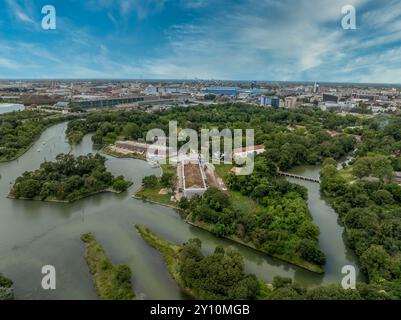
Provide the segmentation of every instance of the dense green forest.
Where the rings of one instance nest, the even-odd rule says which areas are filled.
[[[397,296],[401,298],[401,186],[393,180],[393,171],[399,170],[401,131],[400,118],[393,118],[378,125],[377,121],[363,131],[362,140],[358,148],[356,159],[347,167],[341,170],[337,170],[335,160],[326,161],[321,173],[322,179],[321,187],[324,193],[330,197],[330,203],[339,214],[346,228],[346,232],[349,245],[355,252],[359,258],[362,271],[368,276],[370,283],[380,284],[389,288],[398,288]]]
[[[100,299],[107,300],[131,300],[135,298],[133,291],[131,280],[132,275],[129,266],[125,265],[114,266],[107,257],[103,248],[91,233],[82,235],[81,239],[86,245],[86,251],[85,255],[89,270],[93,277],[95,287]]]
[[[13,282],[7,278],[5,277],[0,273],[0,300],[12,300],[14,299],[13,286]]]
[[[54,200],[59,201],[73,201],[100,192],[108,190],[110,191],[121,192],[127,189],[130,185],[122,176],[114,177],[111,173],[107,171],[105,164],[106,158],[98,154],[94,155],[90,154],[83,156],[75,157],[72,155],[61,154],[56,157],[56,162],[43,162],[38,170],[31,172],[25,172],[21,177],[17,178],[9,195],[15,198],[32,199],[37,199],[50,201]]]
[[[6,113],[0,115],[0,162],[14,160],[24,153],[35,141],[46,128],[59,122],[74,119],[77,117],[68,117],[56,115],[49,113],[33,111],[19,111],[17,112]]]
[[[318,109],[311,109],[287,110],[257,107],[252,105],[236,103],[210,106],[197,106],[185,108],[179,107],[161,111],[149,113],[142,111],[127,111],[90,114],[83,120],[71,121],[68,126],[67,135],[71,143],[79,142],[86,133],[94,133],[92,138],[94,143],[100,145],[112,144],[118,139],[145,139],[148,130],[160,128],[168,135],[169,121],[177,121],[179,127],[193,129],[199,132],[203,129],[247,129],[251,128],[255,130],[255,144],[265,144],[268,155],[280,168],[284,170],[300,164],[315,164],[320,163],[327,157],[339,158],[351,151],[355,144],[355,139],[352,135],[342,134],[343,129],[352,126],[359,125],[365,121],[352,116],[340,116],[333,113],[323,112]],[[335,136],[331,136],[328,130],[337,130],[339,134]]]
[[[325,256],[319,247],[318,238],[320,231],[314,224],[305,200],[307,199],[307,188],[289,182],[282,178],[277,177],[277,168],[274,163],[264,153],[256,158],[254,171],[251,176],[240,176],[229,174],[227,180],[230,189],[254,200],[259,205],[252,211],[237,205],[228,194],[213,188],[209,188],[202,197],[196,196],[190,200],[183,198],[178,205],[186,214],[188,219],[198,225],[208,224],[211,231],[218,236],[227,236],[236,240],[246,243],[259,250],[314,271],[322,272],[321,268],[325,263]]]
[[[168,269],[173,278],[184,291],[198,299],[242,300],[246,299],[271,300],[383,300],[400,299],[401,295],[400,288],[391,283],[371,284],[357,283],[355,289],[343,289],[339,284],[305,287],[292,281],[292,279],[276,276],[270,285],[257,279],[255,275],[245,273],[243,258],[239,253],[231,249],[225,249],[219,246],[215,250],[213,254],[206,256],[201,252],[202,246],[200,239],[192,239],[180,246],[174,244],[159,237],[149,229],[143,226],[136,225],[137,229],[145,241],[152,246],[162,254]]]

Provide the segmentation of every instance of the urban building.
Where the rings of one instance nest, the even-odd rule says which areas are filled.
[[[275,108],[279,108],[280,106],[280,99],[277,97],[273,97],[262,95],[260,98],[260,105],[263,106],[270,106]]]
[[[285,108],[287,108],[291,109],[299,107],[301,104],[297,97],[286,97],[284,101],[285,101]]]
[[[337,96],[330,94],[323,94],[323,102],[331,102],[338,103],[339,99],[338,96]]]

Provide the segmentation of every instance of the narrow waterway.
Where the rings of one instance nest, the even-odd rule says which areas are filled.
[[[363,276],[359,271],[357,263],[357,259],[353,251],[349,249],[346,245],[345,231],[337,214],[332,207],[330,207],[325,196],[320,193],[320,185],[317,183],[290,178],[287,179],[290,181],[306,187],[308,191],[308,206],[314,222],[320,229],[319,242],[322,250],[326,255],[327,262],[325,268],[325,280],[332,282],[337,281],[342,269],[345,265],[350,265],[354,266],[357,272],[359,280],[364,280]],[[291,172],[303,176],[319,179],[321,166],[301,166],[291,170]]]
[[[53,160],[57,154],[72,152],[77,155],[94,152],[90,135],[86,136],[82,143],[72,149],[65,140],[66,122],[47,129],[33,147],[18,160],[0,165],[0,271],[15,281],[16,299],[97,299],[96,293],[84,257],[84,247],[80,240],[82,233],[93,232],[104,247],[108,256],[117,264],[122,263],[128,264],[132,268],[135,292],[140,299],[186,299],[169,275],[167,270],[159,253],[145,243],[138,235],[132,225],[138,223],[148,226],[162,237],[177,243],[185,242],[190,238],[198,237],[202,240],[205,253],[210,253],[217,245],[232,246],[241,252],[245,259],[246,270],[269,282],[277,275],[290,277],[303,284],[312,285],[333,282],[340,282],[342,278],[341,269],[344,264],[355,264],[354,256],[347,250],[342,237],[344,231],[337,221],[337,216],[320,195],[319,186],[304,182],[309,191],[309,205],[315,222],[321,229],[320,243],[328,258],[325,275],[317,275],[300,268],[295,267],[226,240],[217,239],[209,233],[190,226],[183,222],[175,210],[134,199],[130,195],[141,186],[142,177],[153,174],[159,175],[159,169],[151,168],[146,162],[130,159],[119,159],[108,157],[107,167],[115,175],[122,174],[135,183],[127,192],[119,195],[111,194],[102,194],[70,204],[60,204],[6,199],[6,195],[15,179],[24,172],[37,169],[44,160]],[[41,268],[45,265],[55,265],[57,273],[57,290],[45,291],[41,288]],[[299,173],[317,174],[320,168],[313,168]]]

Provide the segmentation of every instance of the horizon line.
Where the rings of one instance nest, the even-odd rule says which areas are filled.
[[[270,84],[279,83],[309,84],[319,83],[317,84],[349,85],[370,85],[401,86],[401,83],[370,82],[354,82],[332,81],[324,81],[302,80],[260,80],[238,79],[202,79],[192,78],[188,79],[180,78],[0,78],[0,82],[5,81],[137,81],[141,82],[148,81],[187,81],[194,82],[198,81],[211,82],[243,82],[270,83]]]

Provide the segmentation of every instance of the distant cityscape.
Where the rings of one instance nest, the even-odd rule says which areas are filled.
[[[194,104],[215,104],[225,102],[243,102],[268,107],[294,109],[302,107],[318,107],[322,110],[344,113],[362,113],[366,114],[389,113],[397,112],[401,107],[401,87],[393,85],[365,84],[347,84],[272,82],[179,80],[25,80],[2,80],[0,84],[0,102],[22,104],[29,108],[35,108],[68,113],[74,107],[90,110],[95,110],[109,107],[126,108],[149,107],[161,109],[179,105],[184,107]]]

